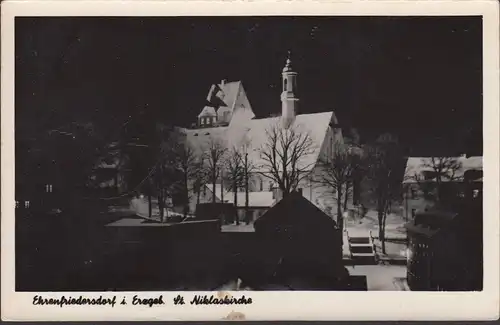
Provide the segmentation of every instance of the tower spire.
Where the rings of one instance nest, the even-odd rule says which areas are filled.
[[[282,118],[285,129],[294,122],[296,114],[298,113],[298,103],[299,99],[296,95],[297,87],[297,73],[293,71],[291,57],[291,51],[288,51],[288,55],[286,61],[285,66],[282,71],[283,89],[281,96],[282,106]]]

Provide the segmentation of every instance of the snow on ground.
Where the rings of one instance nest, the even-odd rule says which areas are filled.
[[[400,286],[401,279],[406,278],[406,266],[394,265],[358,265],[354,266],[346,266],[351,276],[361,275],[367,277],[367,287],[368,291],[400,291],[404,289]]]

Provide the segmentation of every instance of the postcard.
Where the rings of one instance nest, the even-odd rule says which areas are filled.
[[[2,6],[2,159],[2,319],[15,321],[178,320],[495,320],[499,314],[499,172],[499,26],[497,1],[415,1],[315,2],[121,1],[5,1]]]

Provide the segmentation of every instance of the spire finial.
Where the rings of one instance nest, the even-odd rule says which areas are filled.
[[[283,70],[283,72],[290,71],[291,71],[292,67],[291,66],[291,51],[289,50],[287,52],[288,54],[287,55],[286,64]]]

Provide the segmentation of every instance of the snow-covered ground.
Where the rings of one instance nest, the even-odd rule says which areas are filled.
[[[149,211],[149,206],[148,202],[146,198],[133,198],[130,202],[130,210],[137,214],[139,216],[144,217],[148,217]],[[152,219],[159,219],[160,213],[157,202],[156,200],[153,200],[152,215]],[[173,211],[169,209],[164,209],[164,215],[168,217],[172,217],[176,216],[179,217],[183,217],[183,214]],[[188,214],[188,218],[195,217]]]
[[[399,291],[404,290],[400,284],[401,280],[406,278],[406,266],[394,265],[359,265],[355,266],[347,266],[350,275],[362,275],[367,277],[367,287],[368,291]]]

